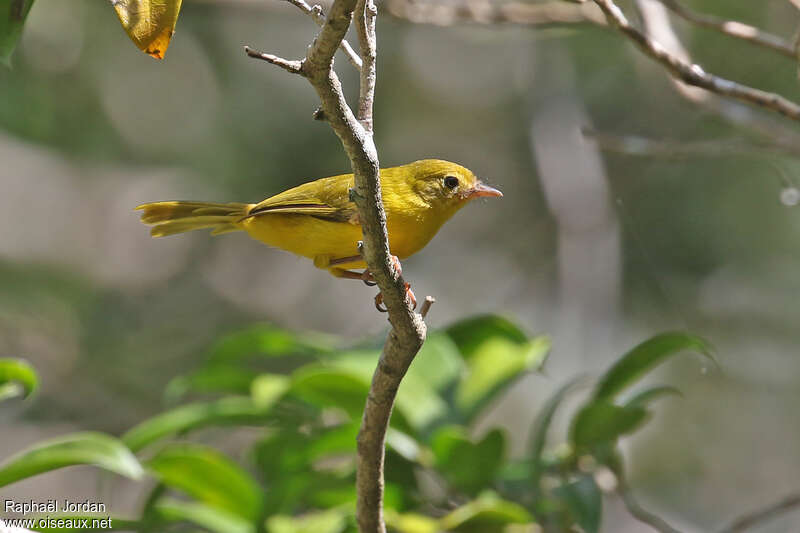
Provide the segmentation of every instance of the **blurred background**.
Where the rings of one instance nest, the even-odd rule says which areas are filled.
[[[521,380],[474,430],[506,426],[519,454],[531,419],[552,390],[577,374],[596,375],[627,348],[660,331],[681,328],[706,337],[718,348],[718,370],[691,356],[674,360],[657,377],[678,386],[686,397],[658,405],[655,421],[625,442],[632,486],[644,503],[685,531],[711,531],[738,515],[800,489],[800,360],[798,354],[800,306],[800,211],[795,206],[800,132],[789,121],[673,85],[664,72],[616,33],[593,24],[526,26],[493,24],[419,25],[382,10],[378,20],[379,60],[375,116],[376,138],[382,167],[430,157],[459,161],[506,194],[501,200],[474,202],[458,214],[423,251],[403,263],[417,296],[437,297],[428,321],[434,329],[475,313],[496,312],[513,318],[532,334],[550,334],[554,346],[544,371]],[[10,70],[0,69],[0,355],[28,358],[44,380],[36,401],[0,403],[0,459],[48,435],[84,428],[117,434],[162,409],[168,380],[194,369],[217,336],[260,321],[296,330],[333,333],[352,340],[380,338],[388,325],[371,305],[375,290],[353,281],[336,280],[303,259],[260,245],[241,233],[211,238],[203,232],[153,240],[132,209],[142,202],[172,199],[254,202],[308,180],[351,170],[338,140],[326,124],[312,120],[317,98],[306,81],[244,56],[243,44],[291,58],[302,56],[317,27],[293,6],[275,1],[187,1],[165,60],[158,62],[133,48],[107,2],[36,0]],[[790,59],[675,20],[673,28],[698,63],[720,75],[799,99],[796,64]],[[800,16],[788,1],[733,2],[691,1],[692,8],[741,20],[791,37]],[[48,497],[105,490],[90,470],[53,473],[0,491],[0,496],[34,497],[47,487]],[[649,531],[612,504],[604,516],[605,531]],[[137,508],[137,487],[119,482],[106,500],[116,511]],[[351,98],[357,94],[356,74],[342,55],[336,65]],[[800,516],[788,515],[765,524],[763,531],[798,531]]]

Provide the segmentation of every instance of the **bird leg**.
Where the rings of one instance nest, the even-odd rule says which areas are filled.
[[[380,291],[375,298],[375,305],[376,309],[380,312],[388,312],[388,310],[383,304],[383,295]],[[410,283],[405,283],[405,289],[408,297],[412,305],[412,309],[416,309],[417,305],[417,301],[415,296],[413,292],[410,287]]]
[[[358,272],[340,268],[330,268],[329,270],[334,276],[347,279],[357,279],[363,281],[366,285],[371,286],[376,285],[374,277],[370,271],[366,269],[362,272]],[[329,260],[328,265],[346,264],[362,260],[361,256],[353,256]],[[383,295],[379,292],[375,298],[375,307],[381,312],[387,312],[388,310],[383,303]],[[405,283],[405,289],[414,310],[417,306],[417,301],[409,283]],[[398,257],[393,255],[391,257],[394,268],[398,275],[402,275],[402,266]]]

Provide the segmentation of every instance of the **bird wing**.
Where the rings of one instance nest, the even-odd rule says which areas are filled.
[[[356,206],[349,198],[349,190],[353,185],[352,175],[345,175],[325,178],[301,185],[266,199],[252,207],[246,216],[262,216],[270,214],[291,214],[312,216],[316,218],[338,222],[358,223]]]

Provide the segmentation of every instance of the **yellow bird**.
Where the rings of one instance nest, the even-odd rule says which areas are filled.
[[[350,199],[349,192],[354,186],[354,174],[343,174],[306,183],[266,199],[257,204],[174,201],[147,203],[135,208],[142,211],[141,222],[152,226],[151,236],[161,237],[198,229],[212,228],[212,235],[242,230],[263,243],[312,259],[316,267],[327,269],[333,276],[371,281],[369,271],[355,272],[351,269],[367,268],[358,251],[358,241],[363,239],[356,206]],[[421,160],[409,164],[380,170],[380,176],[390,247],[396,264],[420,250],[430,241],[444,223],[469,201],[478,197],[501,197],[501,191],[483,184],[470,170],[460,165],[442,160]]]

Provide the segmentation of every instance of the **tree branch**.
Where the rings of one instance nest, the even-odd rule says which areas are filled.
[[[357,0],[335,0],[319,33],[300,63],[300,73],[308,79],[318,94],[322,114],[339,138],[350,160],[354,175],[354,186],[350,196],[357,206],[363,234],[363,246],[360,251],[381,291],[392,327],[375,371],[366,403],[357,442],[357,519],[362,533],[384,533],[383,506],[383,469],[386,433],[395,397],[401,381],[425,339],[426,327],[422,318],[411,307],[407,292],[407,285],[391,260],[379,176],[379,162],[371,131],[373,95],[375,83],[376,38],[372,0],[361,0],[359,40],[361,51],[364,56],[358,118],[347,104],[340,81],[333,68],[333,58],[350,26]]]
[[[620,8],[611,0],[593,0],[603,12],[611,25],[632,41],[642,52],[662,65],[675,77],[688,84],[699,87],[724,96],[766,108],[792,119],[800,121],[800,105],[793,102],[777,94],[757,89],[723,78],[708,73],[698,65],[689,63],[666,51],[664,47],[652,40],[629,23]]]
[[[737,519],[728,526],[720,531],[720,533],[740,533],[760,523],[771,519],[781,514],[800,507],[800,494],[795,494],[789,496],[778,502],[770,506],[745,515]]]
[[[325,21],[325,16],[322,7],[317,4],[312,7],[303,0],[286,0],[290,3],[294,5],[306,14],[309,15],[318,26],[322,27]],[[343,39],[340,46],[342,50],[347,56],[349,61],[356,69],[360,71],[362,67],[362,61],[358,54],[353,49],[347,40]]]
[[[356,29],[358,34],[363,64],[360,74],[360,87],[357,117],[367,132],[372,133],[373,129],[373,108],[376,79],[376,60],[377,56],[376,45],[376,25],[377,9],[374,4],[373,0],[358,0],[356,7]]]
[[[253,49],[248,46],[244,47],[245,52],[249,57],[262,60],[279,67],[293,74],[302,74],[300,61],[292,60],[287,60],[274,55],[258,51]]]
[[[714,30],[729,36],[743,40],[755,45],[767,48],[794,59],[796,58],[795,49],[791,43],[780,37],[763,31],[753,26],[736,21],[723,19],[718,17],[696,13],[686,8],[677,0],[660,0],[665,6],[678,16],[698,26]]]
[[[600,11],[590,3],[571,5],[560,0],[541,3],[531,3],[514,1],[499,3],[488,0],[468,1],[464,0],[446,4],[429,0],[420,1],[406,0],[389,0],[386,5],[393,16],[416,23],[447,26],[465,22],[483,24],[503,23],[542,27],[547,26],[581,24],[606,25],[605,19]]]
[[[641,522],[647,524],[660,533],[681,533],[661,518],[642,507],[635,498],[629,488],[622,482],[621,486],[618,490],[620,496],[629,513]]]

